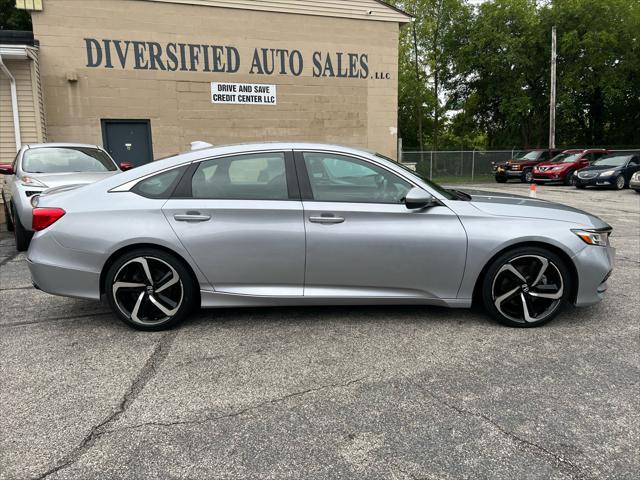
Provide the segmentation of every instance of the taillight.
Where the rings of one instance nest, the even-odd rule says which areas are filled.
[[[32,229],[35,231],[39,231],[44,229],[48,227],[54,223],[62,217],[66,213],[63,209],[57,208],[39,207],[35,207],[32,212]]]

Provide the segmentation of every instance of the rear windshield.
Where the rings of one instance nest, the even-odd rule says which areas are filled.
[[[24,153],[22,163],[22,170],[29,173],[58,173],[81,172],[97,172],[116,171],[117,167],[108,155],[101,150],[95,148],[85,147],[46,147],[44,148],[29,149]]]
[[[613,156],[601,158],[601,159],[594,162],[593,165],[602,166],[624,166],[631,157],[632,156],[627,155],[623,156]]]

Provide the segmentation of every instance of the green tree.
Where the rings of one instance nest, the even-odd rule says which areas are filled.
[[[640,38],[640,3],[626,0],[564,0],[555,2],[542,12],[547,31],[555,24],[558,30],[558,138],[562,143],[591,145],[640,144]]]
[[[32,30],[31,18],[29,13],[24,10],[19,10],[15,8],[15,0],[0,0],[0,29],[7,30]]]

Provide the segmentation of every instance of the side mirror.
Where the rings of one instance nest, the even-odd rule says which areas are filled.
[[[10,163],[0,163],[0,174],[3,175],[12,175],[15,173],[13,169],[13,165]]]
[[[437,203],[436,199],[430,194],[424,190],[416,187],[413,187],[407,194],[405,200],[405,204],[408,209],[418,209],[430,207],[436,205]]]
[[[129,170],[133,168],[133,165],[129,162],[121,162],[119,166],[122,171],[125,171]]]

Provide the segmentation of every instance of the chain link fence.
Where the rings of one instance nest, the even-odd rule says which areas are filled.
[[[401,162],[414,169],[424,176],[439,182],[482,182],[493,181],[494,176],[493,169],[493,164],[507,161],[526,150],[466,150],[462,151],[402,151]],[[613,153],[640,153],[639,149],[629,149],[627,150],[609,150]]]

